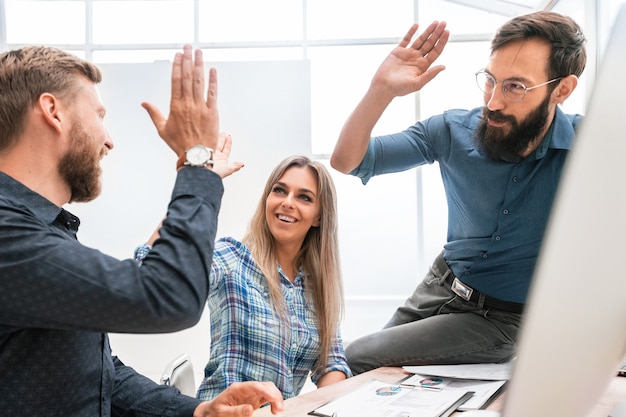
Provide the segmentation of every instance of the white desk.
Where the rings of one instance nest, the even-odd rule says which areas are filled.
[[[307,417],[309,412],[337,397],[352,390],[373,379],[377,379],[386,382],[395,383],[410,374],[401,368],[391,367],[383,367],[356,376],[348,379],[289,399],[285,401],[285,410],[281,417]],[[619,403],[626,400],[626,377],[614,377],[602,398],[587,417],[607,417],[612,409]],[[488,410],[500,411],[503,405],[505,392],[487,407]],[[254,412],[254,417],[268,417],[272,416],[269,406],[265,407]],[[462,417],[463,412],[455,412],[451,416]]]

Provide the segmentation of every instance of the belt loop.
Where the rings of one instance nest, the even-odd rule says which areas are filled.
[[[486,298],[485,294],[481,293],[479,293],[479,297],[477,303],[478,308],[482,309],[486,307],[484,305],[485,303],[485,298]]]
[[[447,281],[449,275],[452,273],[443,256],[443,251],[442,251],[435,260],[434,265],[437,271],[437,273],[441,278],[441,282],[442,284]]]

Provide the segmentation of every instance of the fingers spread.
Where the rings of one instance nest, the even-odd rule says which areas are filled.
[[[411,47],[419,51],[424,57],[431,53],[437,46],[438,50],[438,56],[447,42],[449,36],[449,32],[445,30],[446,24],[445,22],[441,22],[433,21],[428,27],[413,43]]]
[[[409,29],[399,44],[400,47],[406,47],[410,42],[412,38],[416,32],[418,28],[418,26],[415,22]]]

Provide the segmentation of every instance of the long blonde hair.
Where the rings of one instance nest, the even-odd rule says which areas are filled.
[[[280,315],[284,316],[286,307],[282,295],[273,237],[270,232],[265,215],[266,200],[273,187],[289,168],[295,167],[308,168],[317,179],[320,208],[320,227],[311,227],[308,232],[294,262],[294,269],[301,267],[304,272],[307,294],[315,309],[321,348],[317,367],[323,367],[344,312],[343,284],[341,274],[338,241],[338,230],[336,192],[332,178],[324,165],[305,156],[296,155],[286,158],[275,167],[269,177],[255,212],[250,221],[247,231],[242,240],[251,251],[253,257],[261,269],[266,278],[272,301]]]

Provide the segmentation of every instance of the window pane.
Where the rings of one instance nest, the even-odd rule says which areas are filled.
[[[413,0],[395,0],[391,1],[369,0],[314,0],[307,2],[307,27],[308,31],[307,38],[312,39],[366,38],[398,38],[402,36],[414,21]]]
[[[98,1],[93,3],[93,39],[95,43],[110,44],[121,44],[144,43],[150,44],[161,43],[190,43],[194,41],[194,35],[193,2],[189,0],[151,1]]]
[[[7,42],[21,44],[81,44],[85,42],[85,8],[83,2],[71,1],[29,1],[5,0]]]
[[[205,62],[261,61],[297,60],[302,58],[302,48],[217,48],[215,49],[203,49],[203,54]],[[146,63],[161,60],[171,61],[176,53],[182,51],[182,49],[156,49],[154,50],[97,50],[93,52],[93,61],[97,63]]]
[[[428,270],[428,265],[424,266],[418,265],[417,257],[418,249],[418,220],[417,177],[415,169],[391,174],[376,176],[364,187],[358,178],[340,173],[328,167],[337,188],[339,221],[339,242],[346,297],[354,296],[372,298],[381,297],[399,297],[394,304],[401,305],[403,300],[414,290],[416,281]],[[370,302],[371,308],[388,307],[388,303]],[[385,322],[389,317],[377,310],[381,321]]]
[[[149,63],[157,61],[172,61],[175,54],[183,49],[177,50],[159,49],[157,50],[97,50],[93,52],[93,62],[98,63]]]
[[[377,45],[371,46],[323,47],[310,48],[311,72],[312,150],[314,154],[330,154],[334,146],[344,122],[368,88],[371,78],[382,61],[393,48],[393,45]],[[391,133],[405,128],[414,122],[414,96],[411,95],[394,100],[374,129],[374,134]]]
[[[302,59],[302,48],[295,47],[291,48],[286,47],[284,48],[225,48],[205,49],[203,50],[205,61],[265,61],[292,60],[297,60]]]
[[[612,31],[615,19],[622,5],[626,4],[626,0],[605,0],[602,5],[602,10],[605,10],[604,14],[600,16],[601,20],[598,26],[599,50],[600,57],[602,57]],[[586,35],[589,39],[590,35]]]
[[[298,0],[268,0],[264,1],[254,0],[206,0],[199,3],[199,37],[201,42],[282,41],[291,40],[297,40],[302,38],[302,2]]]
[[[419,2],[418,16],[420,25],[425,26],[434,20],[441,21],[446,21],[448,29],[450,30],[451,36],[464,35],[487,34],[491,37],[499,26],[511,17],[501,15],[454,3],[444,0],[424,0]]]
[[[447,68],[440,73],[419,92],[420,102],[421,119],[437,114],[452,108],[462,108],[469,109],[483,105],[483,94],[476,85],[474,73],[487,65],[490,52],[490,42],[451,42],[447,44],[442,54],[435,63],[443,65]]]

